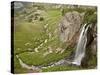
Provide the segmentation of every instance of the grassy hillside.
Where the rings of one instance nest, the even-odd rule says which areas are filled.
[[[25,20],[20,20],[19,18],[16,24],[14,38],[15,36],[14,41],[14,55],[18,55],[19,55],[19,56],[23,61],[24,62],[29,65],[35,65],[35,66],[39,65],[43,65],[45,66],[51,62],[54,62],[59,60],[67,56],[70,56],[68,55],[72,52],[70,50],[66,50],[66,52],[60,53],[62,52],[57,52],[56,49],[59,48],[65,49],[61,43],[59,39],[58,32],[58,27],[59,21],[60,21],[62,16],[61,15],[61,11],[59,10],[49,10],[46,12],[41,14],[45,16],[41,16],[46,18],[42,21],[36,20],[33,21],[35,22],[29,22]],[[16,73],[20,71],[20,72],[24,72],[24,70],[20,67],[18,63],[19,63],[15,56],[15,61],[14,59],[15,65],[14,63],[15,67],[15,71]],[[48,47],[52,47],[52,51],[54,51],[46,56],[43,56],[44,53],[48,51]],[[38,49],[39,52],[35,52],[34,49],[38,47],[41,43],[44,43],[43,46]],[[47,26],[48,31],[47,31],[43,28],[46,24],[48,24],[48,28]],[[52,36],[49,39],[48,32],[51,33]],[[48,40],[45,44],[44,41],[47,39]]]
[[[59,23],[63,16],[62,15],[67,12],[72,10],[74,11],[85,12],[82,10],[75,9],[69,10],[69,8],[63,13],[61,10],[61,8],[56,8],[50,7],[52,5],[45,7],[45,5],[43,6],[44,5],[39,6],[38,10],[33,9],[35,8],[34,6],[38,7],[38,4],[33,6],[27,8],[28,14],[27,12],[15,13],[15,17],[14,32],[14,69],[14,73],[23,73],[32,72],[36,72],[38,71],[29,70],[21,67],[19,62],[15,55],[18,55],[20,57],[23,62],[31,66],[32,65],[36,66],[43,65],[41,66],[46,66],[52,62],[56,62],[69,56],[74,49],[71,48],[66,50],[66,46],[65,43],[62,43],[59,38],[59,34],[58,27]],[[54,71],[72,70],[82,69],[80,67],[72,66],[55,66],[57,67],[52,67],[45,69],[40,70],[43,72]],[[89,19],[91,22],[91,17],[94,18],[95,17],[91,15],[91,16]],[[43,7],[45,9],[41,9],[41,6]],[[87,16],[86,20],[88,18]],[[29,9],[30,8],[32,9]]]

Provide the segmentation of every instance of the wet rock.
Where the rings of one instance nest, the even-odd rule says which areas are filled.
[[[66,60],[61,60],[53,64],[55,65],[59,65],[64,63],[65,61]]]
[[[97,38],[94,38],[93,42],[91,44],[91,50],[93,55],[97,55],[97,44],[96,46],[97,42]]]
[[[84,15],[83,13],[81,14],[75,11],[71,12],[69,12],[65,14],[65,15],[61,21],[59,25],[60,40],[67,45],[65,46],[71,48],[77,47],[76,46],[78,42],[81,30],[81,29],[83,25],[80,25],[83,23],[83,19]],[[97,25],[93,23],[90,24],[92,25],[88,28],[87,35],[87,42],[85,56],[82,60],[81,63],[82,65],[81,66],[86,68],[87,67],[89,66],[89,60],[90,62],[93,58],[94,56],[96,59],[97,51]]]
[[[98,25],[94,24],[91,24],[93,25],[89,28],[87,36],[87,44],[85,57],[83,59],[81,63],[83,65],[81,65],[83,68],[92,67],[90,66],[94,67],[92,66],[96,67],[96,63],[93,63],[95,64],[91,64],[88,62],[94,61],[95,58],[95,62],[96,62],[97,56],[97,35],[96,37],[97,32],[96,27]]]

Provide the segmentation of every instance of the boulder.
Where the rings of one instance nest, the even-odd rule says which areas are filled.
[[[83,21],[83,15],[82,15],[79,13],[75,11],[71,12],[69,12],[65,14],[65,15],[62,19],[59,25],[60,39],[62,42],[66,42],[66,46],[68,46],[69,48],[69,46],[73,47],[76,43],[79,35],[79,30],[80,32],[81,25]]]

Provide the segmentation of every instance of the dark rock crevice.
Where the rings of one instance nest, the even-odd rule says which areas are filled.
[[[66,47],[69,48],[76,48],[76,46],[78,42],[80,34],[80,31],[83,25],[83,23],[82,25],[84,18],[83,20],[84,16],[83,14],[81,17],[81,13],[79,13],[75,11],[71,12],[69,12],[65,14],[65,15],[61,21],[59,26],[60,34],[61,38],[60,36],[61,41],[66,43]],[[97,59],[97,24],[95,23],[90,23],[88,24],[87,25],[87,26],[90,25],[89,29],[88,27],[87,36],[87,42],[86,47],[85,56],[82,60],[81,65],[81,67],[86,68],[90,67],[88,66],[93,66],[95,65],[90,65],[89,62],[93,60],[93,58]],[[75,50],[71,52],[73,53],[67,58],[65,60],[69,59],[72,60],[74,58],[75,54]]]

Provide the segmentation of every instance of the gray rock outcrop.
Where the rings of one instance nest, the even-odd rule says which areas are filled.
[[[76,44],[77,40],[76,40],[78,37],[80,28],[83,20],[83,16],[79,13],[75,11],[71,12],[69,12],[65,14],[65,15],[62,19],[59,25],[60,38],[62,42],[66,42],[66,46],[74,46]]]
[[[65,15],[62,19],[59,25],[59,30],[60,34],[59,32],[60,38],[60,39],[64,44],[65,42],[66,47],[69,48],[75,48],[78,42],[78,41],[80,34],[80,33],[82,29],[81,29],[83,25],[82,26],[84,18],[84,17],[85,16],[75,11],[72,12],[69,12],[65,14]],[[91,27],[88,29],[87,36],[87,42],[85,56],[81,62],[82,65],[81,66],[86,68],[87,67],[90,65],[91,66],[89,63],[89,62],[95,60],[92,58],[95,58],[96,60],[97,56],[97,24],[91,23]]]

